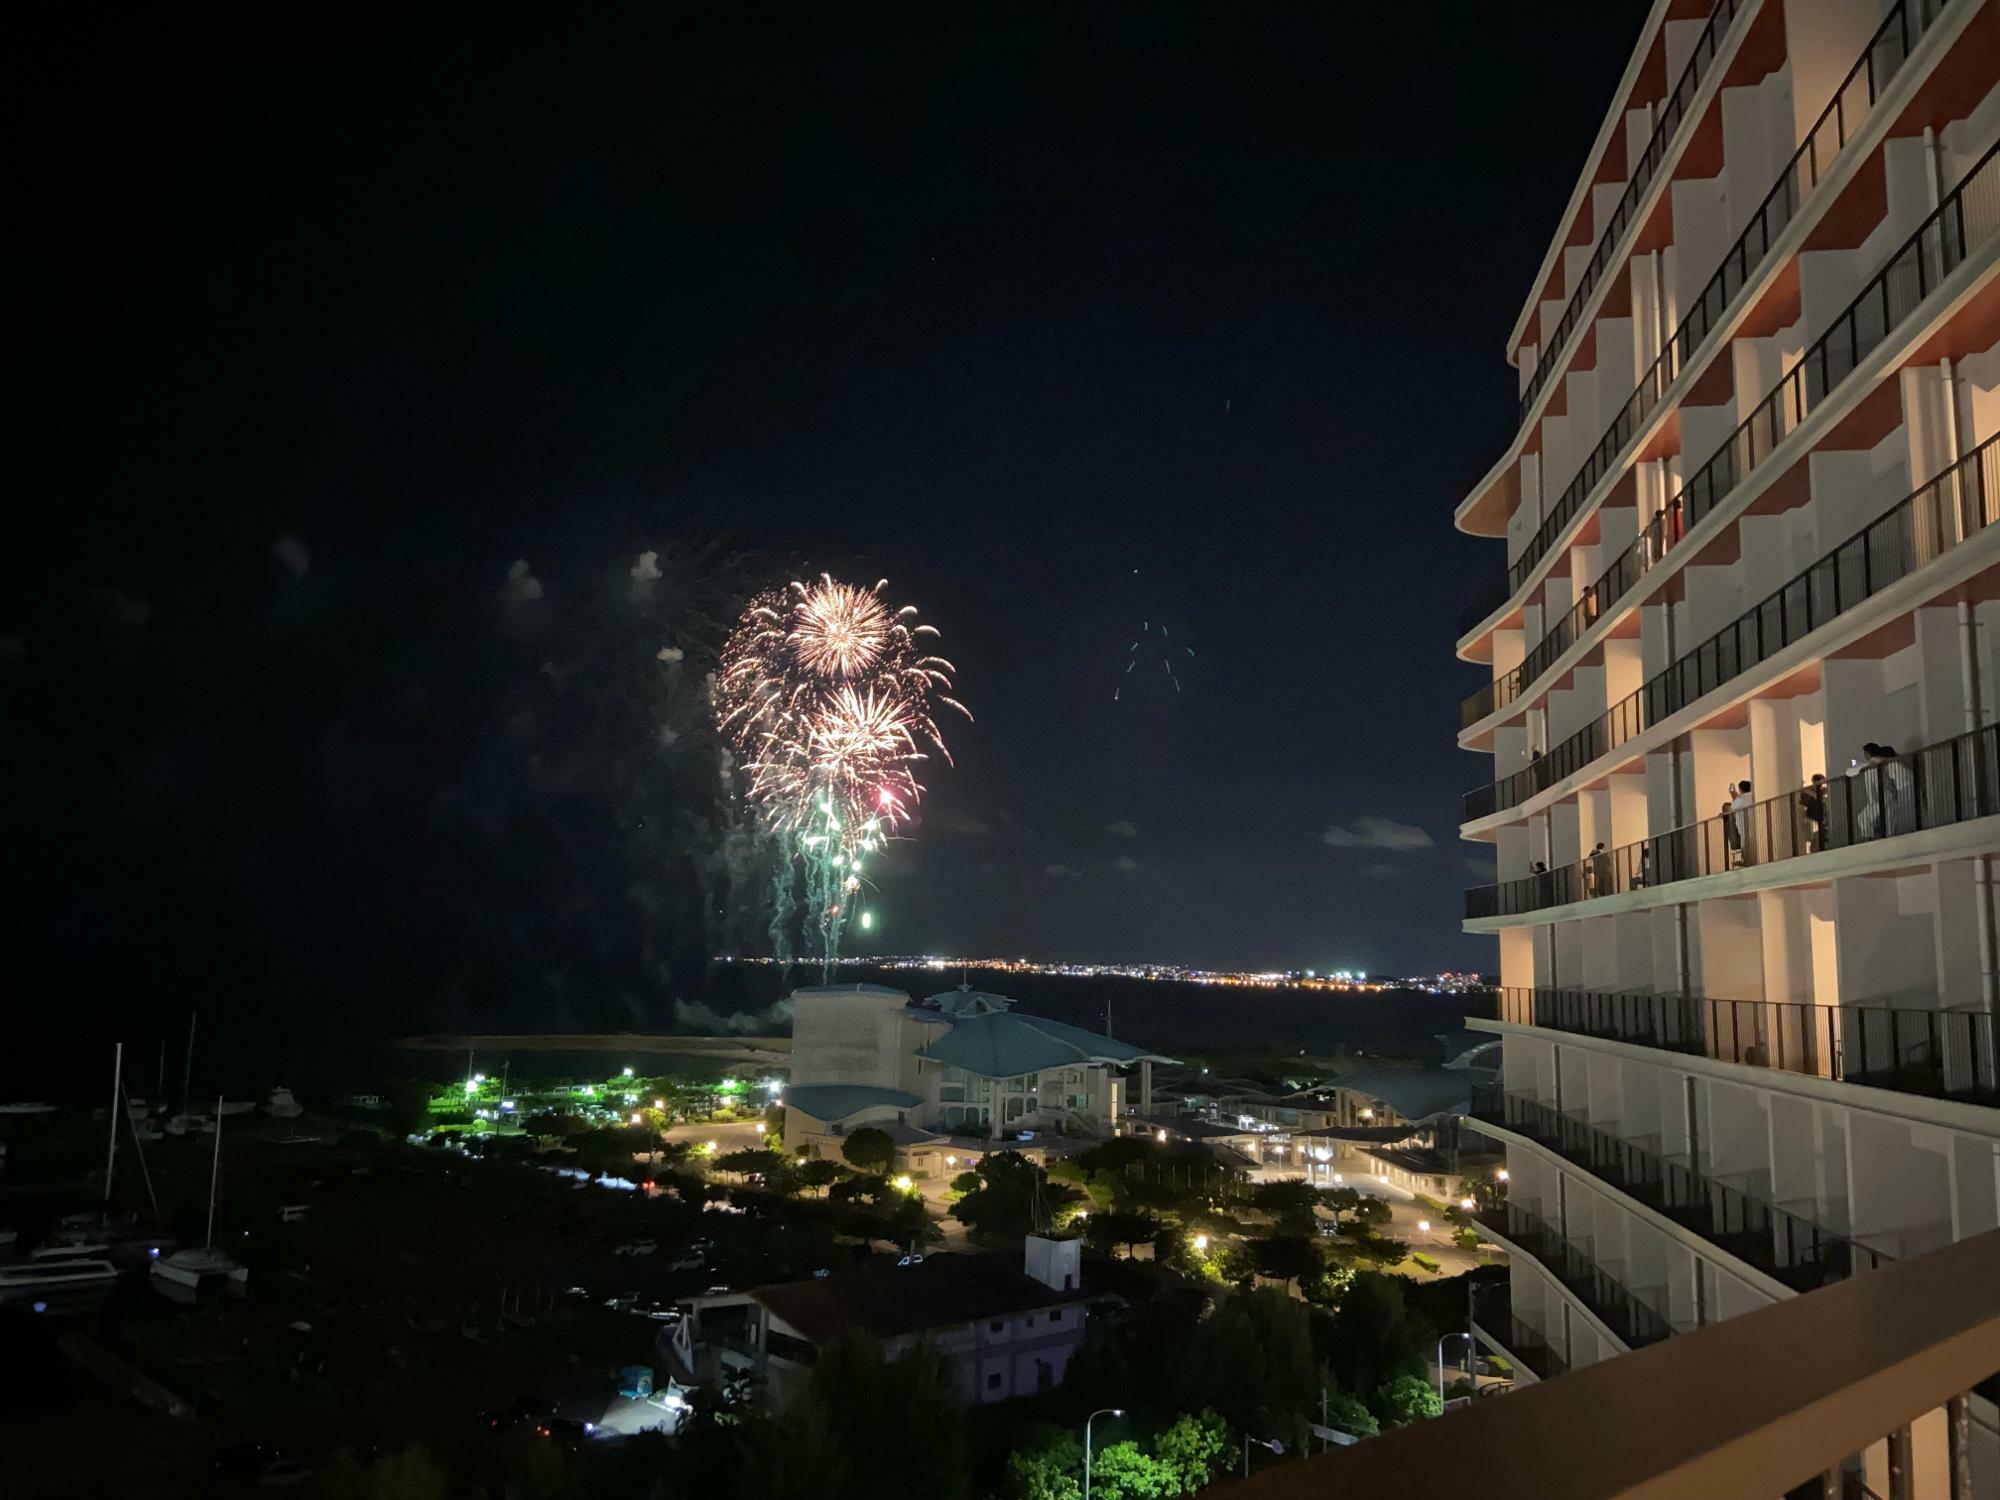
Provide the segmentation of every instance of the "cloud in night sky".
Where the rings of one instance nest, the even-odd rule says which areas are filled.
[[[304,578],[312,567],[310,550],[301,538],[290,532],[278,537],[272,545],[271,556],[295,578]]]
[[[636,561],[629,571],[630,578],[636,583],[657,581],[662,575],[657,559],[659,554],[656,550],[647,550],[639,554]]]
[[[1324,844],[1336,848],[1363,848],[1402,852],[1433,847],[1433,838],[1423,828],[1371,815],[1358,818],[1348,827],[1330,825],[1322,836]]]
[[[1113,862],[1114,868],[1121,872],[1130,872],[1136,870],[1139,866],[1139,861],[1128,855],[1120,855]]]
[[[1082,872],[1065,863],[1050,863],[1043,866],[1043,873],[1045,877],[1056,879],[1080,878]]]
[[[1124,819],[1105,824],[1105,830],[1109,833],[1120,838],[1135,839],[1140,835],[1137,825],[1129,819]]]
[[[538,600],[543,597],[543,585],[534,576],[526,559],[517,559],[509,568],[506,582],[500,591],[501,600],[505,603],[516,604]]]
[[[927,820],[928,826],[939,834],[962,837],[984,837],[992,831],[990,825],[980,818],[960,813],[942,813]]]
[[[113,623],[126,626],[143,626],[150,618],[150,605],[147,600],[126,594],[122,588],[115,586],[103,586],[92,589],[89,594],[90,604]]]

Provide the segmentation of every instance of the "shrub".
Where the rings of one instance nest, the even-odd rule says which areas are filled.
[[[1414,1263],[1427,1272],[1434,1274],[1440,1272],[1440,1263],[1434,1258],[1422,1252],[1412,1252],[1410,1258]]]

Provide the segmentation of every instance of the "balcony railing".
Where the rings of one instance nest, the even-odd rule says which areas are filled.
[[[1738,618],[1521,771],[1465,794],[1465,816],[1469,820],[1521,804],[1807,635],[2000,521],[2000,435],[1995,435]]]
[[[1526,1137],[1687,1228],[1796,1291],[1805,1292],[1889,1262],[1889,1256],[1699,1172],[1683,1160],[1664,1156],[1638,1142],[1625,1140],[1528,1097],[1504,1092],[1494,1085],[1478,1085],[1472,1094],[1471,1117]]]
[[[1731,22],[1743,7],[1739,0],[1717,0],[1671,95],[1664,101],[1646,148],[1636,164],[1559,321],[1547,337],[1519,401],[1516,423],[1524,423],[1581,317],[1584,305],[1612,260],[1613,253],[1656,174],[1709,69]]]
[[[1922,35],[1946,8],[1950,0],[1899,0],[1878,28],[1734,244],[1726,251],[1706,287],[1570,482],[1508,574],[1508,593],[1519,587],[1579,511],[1599,480],[1615,468],[1643,424],[1763,261],[1771,247],[1863,121]]]
[[[1659,1312],[1635,1296],[1550,1225],[1531,1212],[1509,1201],[1470,1211],[1475,1221],[1530,1254],[1547,1269],[1630,1348],[1635,1349],[1666,1339],[1674,1330]]]
[[[1919,1493],[1963,1500],[1990,1493],[1991,1426],[1969,1393],[2000,1358],[2000,1231],[1991,1231],[1806,1297],[1785,1299],[1672,1339],[1639,1354],[1596,1361],[1554,1381],[1297,1462],[1274,1463],[1229,1491],[1230,1500],[1313,1500],[1403,1493],[1418,1475],[1432,1487],[1481,1496],[1562,1496],[1569,1500],[1710,1500],[1801,1495],[1859,1500],[1858,1474],[1885,1472],[1884,1494],[1902,1500]]]
[[[1719,448],[1527,654],[1519,667],[1473,694],[1461,707],[1461,723],[1469,723],[1516,699],[1720,503],[1796,429],[1856,367],[1883,345],[1942,281],[2000,231],[2000,143],[1988,151]]]
[[[1508,1356],[1543,1381],[1551,1379],[1567,1370],[1566,1358],[1542,1333],[1522,1322],[1512,1310],[1510,1285],[1503,1282],[1477,1287],[1471,1320],[1501,1344]]]
[[[2000,812],[2000,725],[1990,725],[1902,756],[1881,760],[1813,788],[1784,793],[1614,850],[1597,850],[1574,863],[1466,892],[1467,919],[1521,914],[1877,841],[1906,833],[1952,825]]]
[[[1509,1023],[1610,1040],[1924,1096],[2000,1106],[2000,1056],[1996,1055],[1996,1016],[1982,1009],[1930,1009],[1717,999],[1644,993],[1511,988],[1500,991],[1498,1018]]]

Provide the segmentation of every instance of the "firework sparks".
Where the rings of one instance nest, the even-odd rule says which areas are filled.
[[[823,576],[753,600],[724,647],[714,698],[718,725],[743,762],[751,799],[803,863],[829,976],[842,929],[862,898],[864,863],[914,812],[923,792],[918,771],[932,753],[950,762],[934,716],[937,705],[971,716],[950,694],[953,665],[920,644],[937,631],[917,622],[914,607],[892,608],[883,596],[887,580],[863,590]]]

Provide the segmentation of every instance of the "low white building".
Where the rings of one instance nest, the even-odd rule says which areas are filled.
[[[959,1392],[967,1402],[986,1403],[1036,1393],[1057,1385],[1083,1339],[1086,1318],[1078,1241],[1028,1237],[1024,1263],[1004,1254],[937,1254],[909,1267],[880,1265],[823,1277],[692,1299],[690,1315],[676,1334],[678,1360],[690,1370],[729,1377],[761,1376],[781,1403],[835,1337],[857,1335],[873,1338],[891,1358],[919,1342],[929,1342],[952,1361]]]
[[[933,1170],[954,1135],[994,1142],[1046,1135],[1095,1139],[1110,1135],[1125,1106],[1126,1069],[1137,1068],[1141,1105],[1150,1103],[1152,1063],[1172,1059],[1065,1023],[1018,1013],[1009,998],[961,987],[917,1003],[903,992],[875,984],[808,987],[795,992],[791,1081],[786,1093],[786,1142],[809,1155],[838,1155],[843,1137],[864,1125],[889,1132],[912,1170]]]

